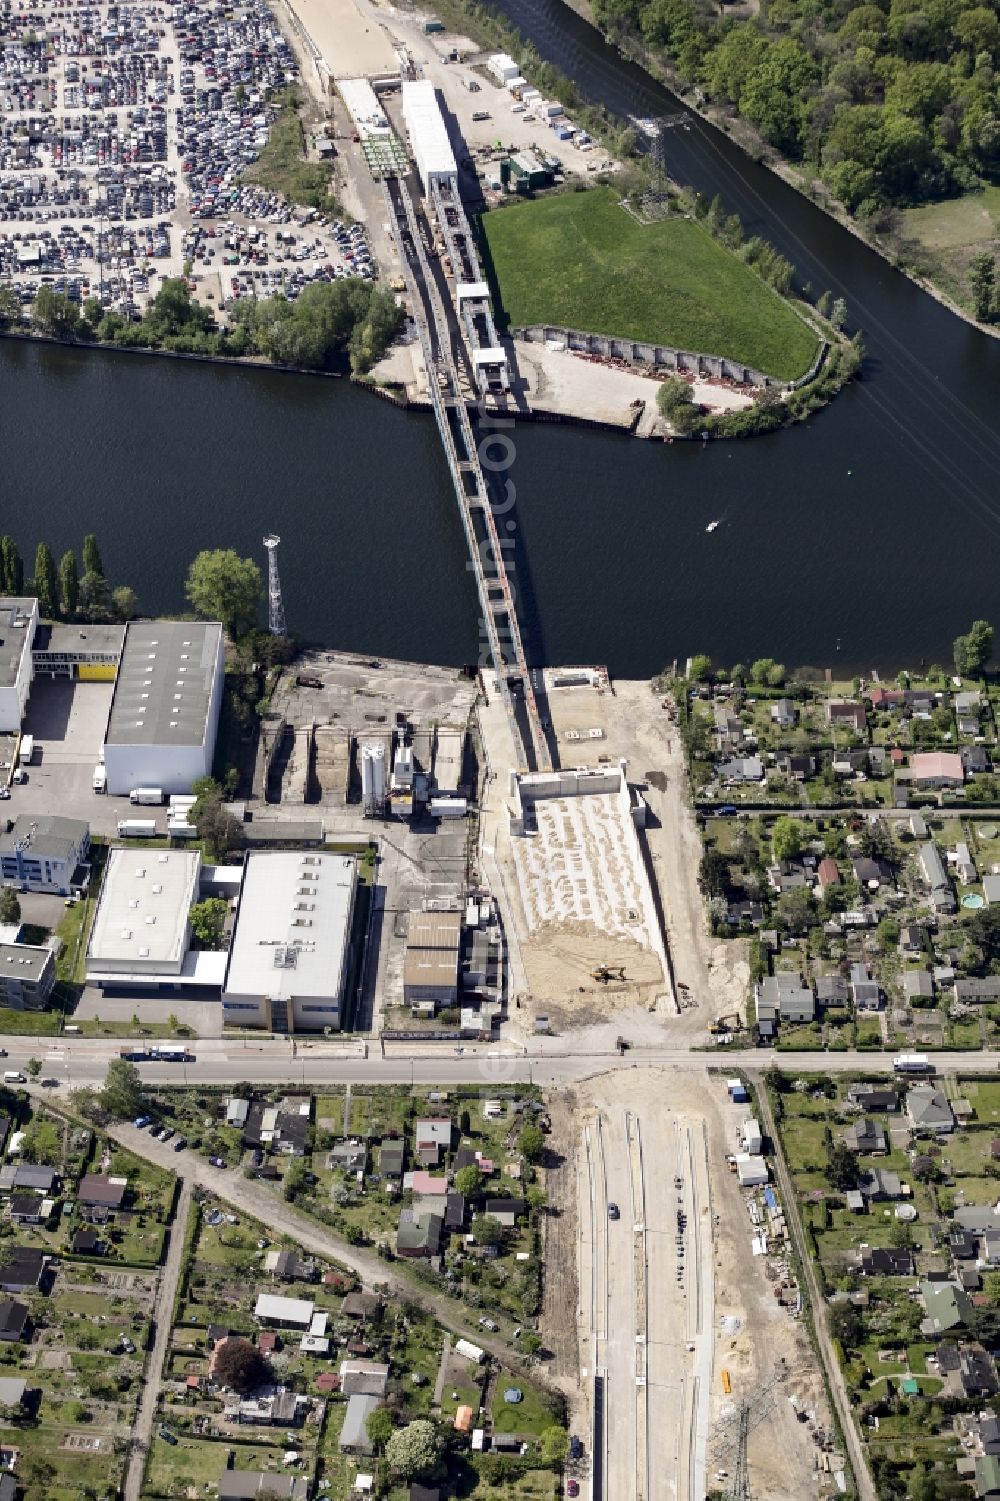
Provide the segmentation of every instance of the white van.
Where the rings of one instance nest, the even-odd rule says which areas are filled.
[[[4,1072],[4,1082],[7,1084],[26,1083],[26,1076],[19,1071],[13,1070],[8,1070]]]

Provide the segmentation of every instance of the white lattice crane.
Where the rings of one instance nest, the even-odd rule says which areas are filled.
[[[272,635],[286,635],[286,627],[277,562],[277,549],[281,538],[274,534],[268,534],[263,540],[268,553],[268,628]]]

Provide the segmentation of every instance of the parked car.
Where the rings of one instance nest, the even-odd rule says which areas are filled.
[[[174,1142],[173,1151],[178,1152],[184,1150],[187,1146],[187,1139],[182,1135],[177,1137],[176,1141]]]
[[[495,1321],[487,1317],[480,1317],[479,1322],[480,1326],[486,1329],[490,1332],[498,1332],[499,1326]]]
[[[616,1221],[620,1219],[620,1213],[619,1206],[614,1202],[609,1202],[607,1208],[608,1216],[609,1220]]]
[[[221,1156],[210,1156],[209,1161],[212,1166],[216,1168],[227,1168],[227,1162]]]
[[[566,1492],[568,1497],[579,1497],[579,1482],[571,1477],[567,1482],[567,1488]]]
[[[135,1128],[140,1129],[144,1129],[152,1123],[152,1117],[148,1115],[141,1115],[135,1119],[134,1124]]]

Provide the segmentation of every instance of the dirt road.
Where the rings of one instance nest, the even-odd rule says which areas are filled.
[[[186,1225],[191,1206],[192,1186],[190,1181],[182,1179],[174,1220],[170,1232],[166,1259],[160,1272],[153,1313],[156,1332],[154,1346],[146,1365],[138,1410],[130,1442],[123,1487],[124,1501],[139,1501],[141,1492],[146,1458],[151,1440],[164,1365],[169,1345],[174,1302],[181,1269]]]
[[[758,1090],[764,1132],[774,1145],[774,1160],[778,1184],[789,1212],[787,1217],[798,1251],[814,1313],[814,1323],[817,1340],[840,1425],[847,1448],[860,1501],[879,1501],[856,1426],[846,1385],[828,1330],[825,1303],[820,1290],[814,1264],[804,1240],[799,1214],[790,1210],[796,1202],[794,1187],[785,1162],[766,1089],[762,1087]]]

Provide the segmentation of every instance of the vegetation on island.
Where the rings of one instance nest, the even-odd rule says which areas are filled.
[[[193,296],[187,279],[166,278],[138,321],[130,321],[115,310],[104,311],[98,298],[92,296],[79,305],[63,293],[41,286],[32,306],[31,325],[37,332],[63,340],[220,357],[264,356],[275,365],[320,370],[347,356],[353,374],[365,373],[384,353],[402,328],[403,315],[391,291],[358,278],[312,283],[293,302],[280,294],[265,299],[239,299],[228,307],[228,325],[221,327],[214,311]],[[21,305],[5,294],[11,289],[0,287],[0,330],[18,325]]]
[[[483,216],[482,227],[504,317],[513,326],[548,323],[732,358],[783,381],[803,376],[817,353],[819,337],[781,294],[791,285],[792,267],[758,239],[726,247],[710,228],[682,211],[652,223],[642,223],[622,208],[617,190],[603,186],[587,191],[569,192],[497,209]],[[757,263],[771,282],[764,288]]]
[[[759,8],[740,7],[738,16],[705,0],[593,0],[593,17],[612,40],[662,59],[681,79],[724,110],[737,113],[761,141],[820,183],[857,221],[889,239],[903,258],[913,260],[915,247],[905,243],[919,223],[900,216],[900,209],[970,193],[974,204],[1000,180],[1000,22],[995,7],[968,0],[891,0],[885,4],[812,4],[802,0],[764,0]],[[1000,245],[1000,231],[994,227],[966,226],[975,253],[968,257],[957,290],[981,321],[1000,318],[995,281],[995,254]]]

